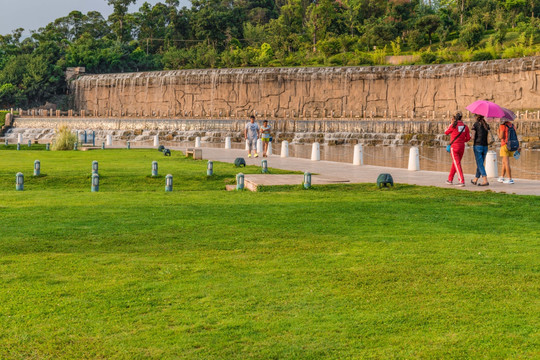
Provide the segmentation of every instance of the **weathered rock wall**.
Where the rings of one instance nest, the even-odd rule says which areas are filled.
[[[415,66],[314,68],[266,68],[189,70],[93,75],[83,75],[70,84],[77,108],[91,114],[106,116],[194,118],[203,117],[213,118],[240,117],[255,113],[261,117],[313,119],[326,117],[343,118],[361,118],[373,113],[380,115],[410,117],[432,112],[443,113],[463,108],[475,100],[485,99],[494,101],[513,110],[540,110],[540,56],[527,58],[456,64]]]

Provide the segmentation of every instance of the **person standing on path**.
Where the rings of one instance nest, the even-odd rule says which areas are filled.
[[[452,122],[445,132],[446,135],[451,135],[450,151],[452,159],[452,165],[448,179],[446,183],[450,185],[453,184],[453,179],[456,173],[458,173],[458,182],[457,186],[465,187],[465,182],[461,164],[461,160],[463,156],[465,148],[465,143],[471,139],[469,129],[462,121],[462,114],[458,111],[453,117]]]
[[[271,136],[271,126],[269,125],[267,120],[263,120],[263,125],[261,129],[261,138],[263,145],[263,157],[267,157],[267,153],[270,140]]]
[[[501,142],[500,155],[502,159],[502,172],[501,177],[498,178],[498,182],[501,182],[505,184],[514,184],[512,177],[510,165],[510,158],[514,155],[515,151],[509,151],[507,144],[509,139],[508,130],[514,127],[512,123],[506,119],[502,119],[502,122],[499,127],[498,132],[498,136]],[[506,174],[509,178],[504,178]],[[517,150],[520,151],[521,147]]]
[[[245,139],[248,144],[248,156],[250,159],[252,150],[254,151],[254,157],[258,157],[257,148],[257,142],[259,134],[259,125],[255,121],[255,116],[250,116],[250,121],[246,124],[245,131]]]
[[[488,150],[488,139],[490,127],[485,120],[484,116],[480,115],[475,115],[476,121],[471,129],[474,131],[474,144],[473,148],[477,166],[475,179],[470,180],[472,184],[480,186],[488,186],[489,184],[487,177],[486,171],[484,165]],[[482,183],[478,183],[479,177],[482,177],[483,181]]]

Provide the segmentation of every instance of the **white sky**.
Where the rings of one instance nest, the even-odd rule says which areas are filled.
[[[107,0],[0,0],[0,7],[2,15],[0,19],[0,34],[5,35],[10,33],[14,30],[21,27],[25,29],[25,36],[29,35],[31,30],[36,30],[44,26],[58,18],[68,15],[71,11],[76,10],[80,11],[86,14],[89,11],[99,11],[106,19],[112,11],[112,6],[107,5]],[[145,1],[143,0],[137,0],[137,3],[130,8],[130,12],[137,11]],[[190,7],[190,0],[180,0],[180,7],[185,6]],[[153,5],[159,2],[159,0],[145,0]],[[164,0],[160,1],[164,3]]]

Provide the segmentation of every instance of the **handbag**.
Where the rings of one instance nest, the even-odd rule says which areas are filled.
[[[458,135],[459,136],[457,136],[451,141],[449,145],[446,146],[446,151],[449,152],[451,151],[451,146],[464,131],[466,127],[465,125],[463,128]]]

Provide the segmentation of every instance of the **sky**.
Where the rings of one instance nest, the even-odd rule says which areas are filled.
[[[107,5],[107,0],[0,0],[0,9],[2,9],[2,17],[0,21],[0,34],[4,35],[9,33],[18,28],[23,28],[26,30],[24,34],[26,36],[30,35],[30,30],[36,30],[44,26],[58,18],[68,15],[71,11],[76,10],[86,13],[89,11],[99,11],[106,19],[112,11],[112,6]],[[136,4],[131,6],[130,12],[136,11],[146,1],[142,0],[137,0]],[[180,0],[180,6],[190,6],[189,0]],[[149,3],[153,5],[159,2],[159,0],[145,0]]]

